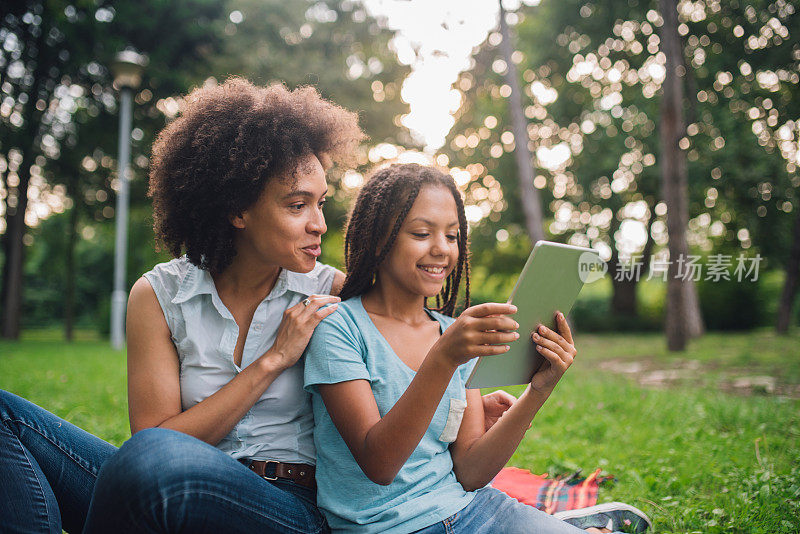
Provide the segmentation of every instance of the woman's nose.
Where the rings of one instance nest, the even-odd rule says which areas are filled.
[[[324,215],[321,208],[318,208],[313,215],[310,220],[308,224],[308,231],[313,234],[322,235],[327,231],[327,227],[325,221]]]

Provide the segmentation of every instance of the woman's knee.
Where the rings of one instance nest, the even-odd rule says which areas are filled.
[[[0,418],[4,420],[14,418],[15,413],[19,411],[27,405],[30,406],[32,403],[10,392],[0,389]]]
[[[167,487],[174,487],[197,477],[202,465],[208,464],[220,455],[227,456],[219,450],[195,438],[173,430],[158,428],[149,428],[136,433],[103,465],[98,480],[98,486],[108,489],[112,488],[126,492],[147,491],[157,492]]]

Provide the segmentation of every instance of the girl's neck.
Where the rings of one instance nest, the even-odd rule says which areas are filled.
[[[424,309],[424,296],[410,293],[390,284],[382,284],[379,279],[374,286],[367,293],[362,296],[362,303],[365,309],[370,313],[391,318],[409,324],[415,324],[430,321],[430,318]]]

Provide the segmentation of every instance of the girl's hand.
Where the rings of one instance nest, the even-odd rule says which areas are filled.
[[[509,350],[508,345],[502,345],[516,340],[520,337],[516,331],[520,326],[515,320],[506,316],[518,311],[515,305],[496,303],[485,303],[468,308],[459,317],[444,333],[434,345],[430,351],[437,351],[448,363],[455,367],[467,362],[471,359],[480,356],[495,355],[502,354]]]
[[[577,353],[569,326],[562,312],[556,312],[556,322],[559,332],[554,331],[540,324],[537,332],[532,333],[532,339],[537,346],[537,350],[547,359],[531,379],[531,390],[549,395],[563,375],[572,363]]]
[[[260,358],[275,366],[282,371],[294,365],[302,355],[316,326],[326,317],[335,312],[341,299],[338,297],[326,295],[312,295],[307,299],[311,302],[306,306],[303,301],[284,311],[282,321],[277,331],[274,345]],[[326,304],[333,304],[327,308],[319,309]]]

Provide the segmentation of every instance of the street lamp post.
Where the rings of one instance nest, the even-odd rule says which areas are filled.
[[[128,220],[130,143],[132,116],[132,102],[134,90],[138,88],[141,82],[141,77],[148,58],[133,51],[127,50],[117,54],[111,68],[114,78],[114,87],[120,91],[120,114],[118,156],[118,187],[115,216],[116,222],[114,284],[111,299],[111,340],[113,348],[118,350],[122,348],[124,343],[124,321],[127,293],[125,281],[126,275],[127,235]]]

